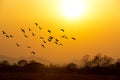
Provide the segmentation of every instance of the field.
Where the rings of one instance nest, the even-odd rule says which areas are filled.
[[[71,73],[67,74],[68,73],[64,74],[51,74],[53,73],[49,74],[51,73],[47,74],[33,73],[0,73],[0,80],[120,80],[120,77],[115,75],[90,75],[76,74],[69,74]]]

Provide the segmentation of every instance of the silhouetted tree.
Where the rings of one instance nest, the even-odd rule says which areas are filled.
[[[120,69],[120,59],[118,59],[115,64],[115,67]]]
[[[83,65],[82,63],[83,67],[88,68],[92,67],[91,66],[90,55],[85,55],[84,57],[83,55],[82,61]]]
[[[36,62],[32,60],[33,61],[29,61],[29,64],[28,64],[24,67],[27,72],[43,72],[45,68],[45,65],[41,63]]]
[[[76,71],[78,68],[77,64],[73,63],[69,63],[66,67],[67,72],[76,72]]]
[[[28,64],[29,63],[25,60],[21,60],[19,61],[18,62],[18,66],[22,67]]]

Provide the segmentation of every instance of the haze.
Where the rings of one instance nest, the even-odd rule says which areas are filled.
[[[87,54],[94,56],[95,54],[102,53],[100,54],[111,56],[115,58],[119,58],[120,56],[120,1],[118,0],[82,0],[80,1],[84,1],[86,11],[87,12],[75,19],[69,19],[62,14],[62,4],[63,0],[0,0],[0,54],[12,57],[29,56],[31,56],[30,50],[26,48],[26,45],[30,45],[29,44],[33,46],[33,50],[34,50],[38,53],[35,56],[44,58],[52,62],[57,63],[65,63],[74,60],[79,59],[83,56]],[[43,28],[46,30],[50,29],[56,37],[63,33],[59,32],[59,29],[63,28],[65,30],[65,34],[69,36],[73,36],[77,39],[76,41],[70,40],[64,40],[62,41],[64,45],[65,46],[56,46],[56,45],[52,43],[48,44],[46,48],[42,48],[38,39],[34,38],[28,39],[23,38],[22,34],[20,31],[21,26],[22,28],[26,29],[30,26],[34,32],[38,35],[39,34],[43,35],[46,37],[48,33],[44,31],[40,33],[38,32],[34,23],[36,23],[36,22]],[[3,36],[1,31],[5,31],[9,33],[14,35],[15,36],[12,40],[7,39]],[[15,45],[16,42],[20,42],[22,45],[22,47],[18,48]]]

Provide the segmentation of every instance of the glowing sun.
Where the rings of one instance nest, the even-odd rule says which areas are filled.
[[[83,1],[84,0],[65,0],[61,3],[63,3],[62,6],[62,12],[64,16],[65,17],[70,18],[74,19],[72,18],[77,18],[81,16],[83,16],[83,15],[85,12],[85,5]]]

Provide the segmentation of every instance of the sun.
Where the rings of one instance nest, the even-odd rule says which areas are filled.
[[[85,11],[85,5],[83,1],[84,0],[64,0],[62,3],[62,13],[64,16],[65,17],[71,19],[79,18],[80,17],[84,15]]]

